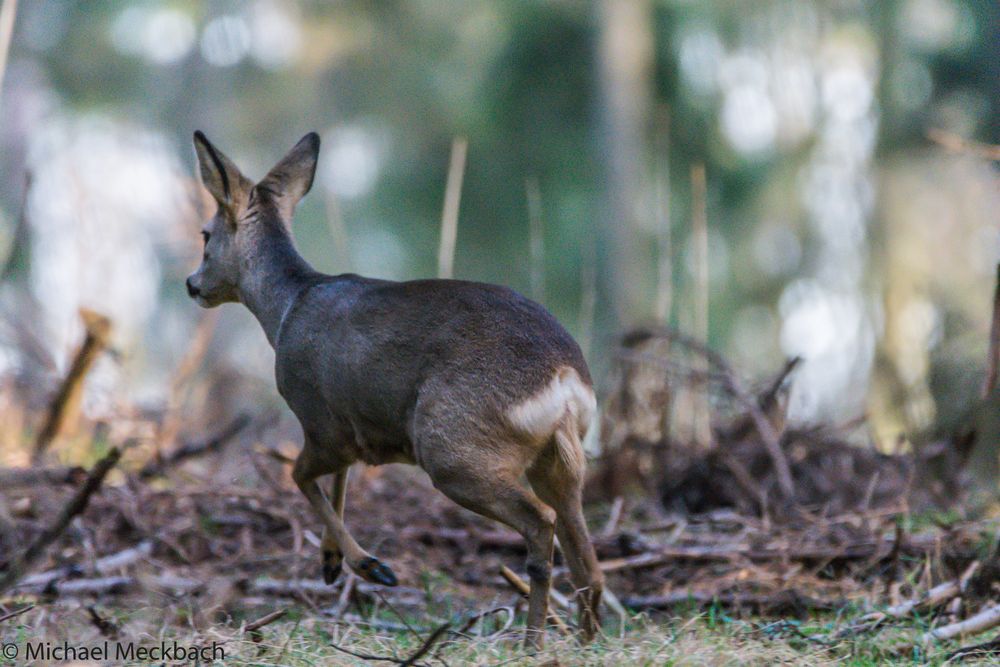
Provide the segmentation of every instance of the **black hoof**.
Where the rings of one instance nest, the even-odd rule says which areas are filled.
[[[333,585],[342,571],[342,564],[338,563],[334,565],[324,562],[322,569],[322,573],[324,581],[327,585]]]
[[[399,584],[397,578],[389,566],[382,563],[377,559],[373,557],[368,557],[359,563],[356,569],[358,574],[363,578],[371,582],[391,587]]]

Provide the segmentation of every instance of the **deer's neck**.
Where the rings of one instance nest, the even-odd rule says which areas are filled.
[[[250,250],[244,257],[239,288],[241,300],[261,324],[269,342],[274,347],[284,316],[302,290],[309,285],[317,274],[295,248],[289,235],[283,230],[260,230]]]

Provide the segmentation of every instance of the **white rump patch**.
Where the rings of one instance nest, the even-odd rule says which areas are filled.
[[[552,435],[567,412],[574,418],[577,429],[582,431],[588,427],[596,410],[596,399],[593,391],[580,378],[576,370],[570,367],[561,367],[545,387],[532,396],[515,405],[507,411],[507,419],[517,429],[539,438],[544,438]]]

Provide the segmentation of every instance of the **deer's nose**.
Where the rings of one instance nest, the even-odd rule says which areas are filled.
[[[188,294],[191,298],[196,298],[199,294],[199,289],[192,283],[192,279],[189,277],[186,281],[186,286]]]

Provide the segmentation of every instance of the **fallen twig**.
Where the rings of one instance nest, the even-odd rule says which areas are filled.
[[[260,629],[284,617],[288,611],[286,607],[275,611],[245,625],[243,629],[244,633],[249,635],[252,641],[256,643],[262,641],[262,636],[259,632]]]
[[[518,575],[505,565],[501,565],[500,570],[501,575],[510,583],[512,587],[523,595],[527,596],[530,592],[530,586]],[[551,608],[547,611],[550,619],[561,631],[567,634],[571,634],[571,631],[564,621]]]
[[[6,468],[0,470],[0,488],[7,490],[24,487],[30,487],[40,485],[50,485],[79,484],[86,476],[86,472],[83,468],[76,466],[55,466],[57,467]]]
[[[78,579],[54,582],[43,588],[41,594],[54,597],[61,596],[74,596],[120,594],[135,589],[137,581],[135,578],[126,576],[110,576],[105,577],[86,579]]]
[[[976,634],[1000,625],[1000,604],[982,611],[964,620],[937,628],[924,634],[922,639],[925,644],[935,640],[945,640],[960,636]]]
[[[92,496],[101,486],[107,473],[116,465],[122,453],[118,448],[112,448],[108,454],[93,467],[84,483],[63,509],[53,524],[39,535],[23,554],[13,560],[0,580],[0,593],[4,592],[19,580],[24,574],[41,556],[49,545],[57,539],[66,529],[73,518],[84,512]]]
[[[143,541],[137,545],[116,553],[97,559],[94,563],[94,570],[100,574],[107,574],[128,566],[141,559],[151,554],[153,545],[151,541]],[[45,587],[55,580],[72,576],[82,571],[77,565],[54,569],[24,577],[15,585],[16,589]]]
[[[611,507],[608,519],[601,532],[601,536],[607,538],[613,536],[617,528],[622,516],[625,503],[623,496],[617,496],[614,500]]]
[[[345,576],[337,604],[335,608],[337,617],[342,617],[347,609],[350,603],[353,591],[360,578],[352,572],[348,571]]]
[[[148,479],[164,473],[167,469],[193,457],[210,453],[217,450],[238,434],[250,424],[251,420],[250,416],[246,414],[240,414],[216,434],[202,441],[187,443],[166,455],[162,457],[158,456],[146,463],[139,473],[140,479]]]
[[[255,580],[244,582],[242,586],[248,594],[257,595],[291,597],[299,597],[305,595],[317,597],[339,597],[340,591],[337,587],[328,585],[318,580],[281,580],[264,577]],[[416,603],[424,597],[423,591],[412,587],[397,586],[392,589],[392,595],[395,600],[405,604]],[[370,595],[383,590],[380,586],[359,580],[354,586],[358,592]]]
[[[217,319],[217,311],[208,311],[200,320],[191,339],[191,343],[181,359],[170,382],[164,417],[158,428],[156,438],[157,457],[166,443],[173,443],[184,417],[181,407],[183,396],[183,391],[191,377],[198,368],[207,351],[212,339]]]
[[[451,623],[445,623],[440,626],[427,638],[422,646],[401,664],[405,667],[416,664],[416,661],[425,655],[437,641],[446,632],[451,628]]]
[[[626,597],[622,602],[626,607],[637,610],[663,610],[686,604],[694,604],[700,606],[716,604],[732,608],[749,608],[769,611],[790,609],[800,613],[810,610],[825,610],[838,609],[844,602],[840,600],[834,601],[821,600],[805,595],[794,589],[790,589],[771,594],[763,594],[732,592],[722,593],[711,591],[682,590],[663,595]]]
[[[339,651],[357,658],[368,661],[376,661],[389,662],[400,665],[403,667],[409,667],[418,664],[418,660],[424,656],[433,646],[451,627],[451,623],[445,623],[434,630],[417,650],[407,658],[403,659],[391,656],[382,656],[352,651],[333,643],[329,646]]]
[[[19,593],[44,593],[52,596],[90,594],[110,595],[139,590],[156,590],[169,591],[179,594],[187,594],[199,591],[206,586],[205,582],[197,579],[165,573],[152,576],[112,576],[59,580],[64,572],[55,571],[37,579],[26,578],[15,585]],[[296,598],[311,597],[324,598],[339,597],[342,591],[321,581],[305,580],[283,580],[263,578],[255,580],[239,582],[239,586],[246,594],[267,597],[289,597]],[[423,592],[415,588],[397,587],[391,591],[398,604],[417,605],[423,598]],[[355,584],[356,591],[371,596],[381,590],[379,586],[358,580]]]
[[[916,610],[925,610],[932,609],[948,601],[963,592],[969,580],[979,565],[978,561],[972,563],[959,579],[943,583],[928,590],[924,595],[885,609],[884,615],[895,618],[905,616]],[[868,616],[870,620],[881,613],[877,612]]]
[[[516,614],[514,609],[509,606],[493,607],[485,611],[475,613],[469,616],[458,630],[452,631],[452,634],[461,635],[465,635],[477,622],[481,622],[486,617],[501,611],[505,612],[505,620],[503,625],[488,636],[493,636],[501,634],[509,629],[515,620]],[[480,626],[479,636],[482,636],[482,629]]]
[[[964,660],[968,658],[983,658],[1000,655],[1000,634],[997,637],[990,641],[970,646],[960,648],[948,654],[945,658],[944,663]]]
[[[658,545],[654,550],[634,555],[601,561],[599,565],[602,571],[607,572],[660,566],[678,560],[702,560],[725,561],[743,558],[753,561],[791,560],[802,561],[815,561],[833,559],[855,560],[875,557],[884,552],[888,553],[893,538],[884,537],[876,539],[865,538],[839,545],[814,545],[790,546],[780,540],[772,545],[753,546],[745,542],[716,545]],[[909,539],[906,545],[908,549],[918,550],[933,546],[932,539],[915,536]]]
[[[901,618],[907,616],[915,611],[931,610],[953,599],[960,600],[961,593],[965,591],[969,581],[979,566],[979,561],[974,561],[965,571],[959,579],[943,583],[926,591],[923,595],[889,607],[883,611],[874,612],[865,615],[847,627],[840,630],[831,636],[813,635],[808,638],[816,640],[832,640],[837,641],[876,630],[888,620]]]
[[[31,604],[26,606],[2,616],[0,616],[0,623],[1,623],[19,616],[33,609],[37,605]]]

